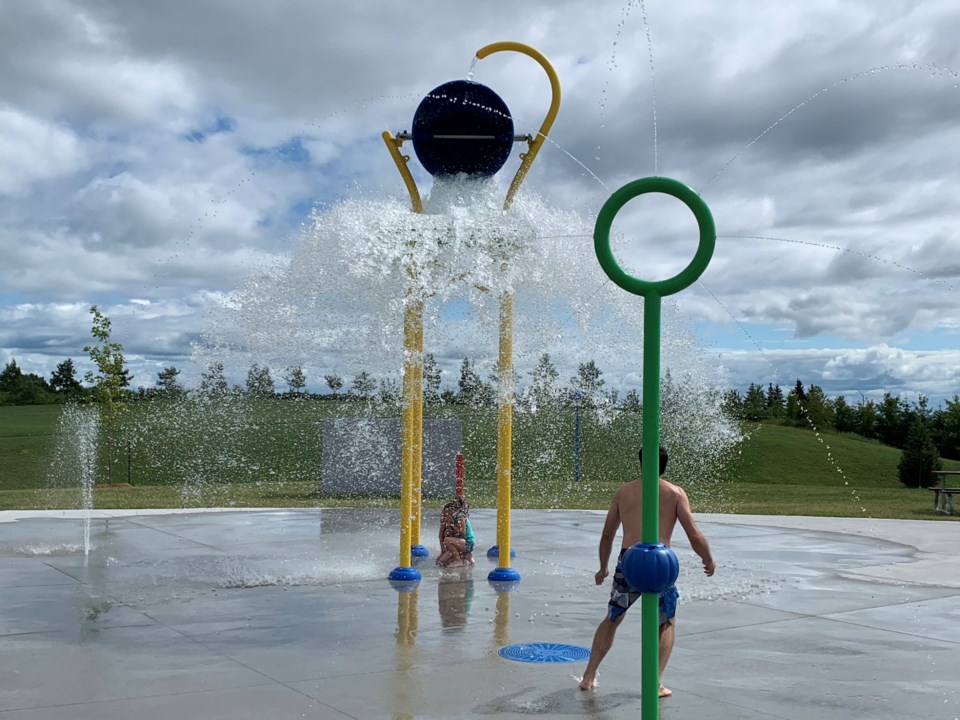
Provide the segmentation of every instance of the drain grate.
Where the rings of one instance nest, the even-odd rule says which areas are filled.
[[[516,644],[503,647],[499,651],[499,655],[507,659],[524,662],[539,663],[564,663],[582,661],[588,659],[590,655],[589,649],[582,647],[564,644],[552,643],[531,643],[527,644]]]

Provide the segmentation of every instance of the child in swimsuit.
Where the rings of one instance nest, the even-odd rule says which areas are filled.
[[[439,537],[441,553],[436,560],[437,565],[443,567],[458,567],[475,564],[472,554],[475,543],[475,538],[468,515],[469,509],[466,501],[461,495],[447,503],[441,511]]]

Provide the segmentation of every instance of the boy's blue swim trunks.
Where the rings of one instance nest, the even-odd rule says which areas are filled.
[[[622,549],[620,553],[613,578],[610,600],[608,606],[608,616],[611,621],[617,621],[626,611],[641,595],[626,582],[622,570],[622,558],[627,549]],[[659,625],[665,624],[675,617],[679,594],[674,584],[659,594]]]

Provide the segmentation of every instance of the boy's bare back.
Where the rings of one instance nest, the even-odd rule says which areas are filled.
[[[623,485],[614,493],[601,536],[601,570],[597,575],[597,584],[601,583],[607,574],[605,565],[619,527],[623,526],[622,548],[627,548],[642,541],[642,480],[638,478]],[[715,570],[715,564],[706,538],[698,528],[692,513],[688,497],[683,489],[661,477],[659,481],[659,541],[670,547],[673,530],[679,520],[693,549],[703,562],[705,574],[711,577]]]

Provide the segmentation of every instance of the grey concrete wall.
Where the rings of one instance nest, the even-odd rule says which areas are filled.
[[[399,419],[337,419],[323,421],[322,438],[323,446],[321,491],[324,495],[339,497],[354,495],[369,495],[399,498],[401,457],[400,448],[401,431]],[[422,493],[424,497],[439,498],[452,497],[455,490],[455,459],[461,448],[461,423],[456,420],[426,419],[423,423],[423,452]]]

